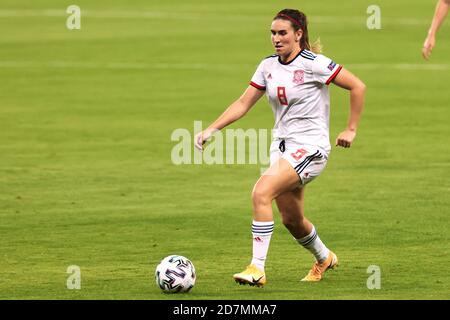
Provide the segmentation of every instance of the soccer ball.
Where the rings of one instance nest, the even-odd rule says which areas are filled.
[[[190,260],[183,256],[177,255],[170,255],[162,260],[157,267],[155,272],[156,284],[166,293],[188,292],[193,288],[196,279],[196,275],[194,266]]]

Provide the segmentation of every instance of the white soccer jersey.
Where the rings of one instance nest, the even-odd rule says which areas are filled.
[[[329,117],[330,99],[327,85],[336,77],[342,67],[323,55],[313,53],[307,50],[302,50],[290,63],[282,63],[278,55],[273,55],[264,59],[259,65],[251,80],[250,84],[258,89],[266,91],[266,95],[273,110],[275,118],[275,122],[273,134],[274,139],[286,139],[301,144],[318,146],[328,154],[331,149],[329,138]]]

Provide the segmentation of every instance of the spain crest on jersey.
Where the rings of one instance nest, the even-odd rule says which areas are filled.
[[[293,82],[296,84],[303,84],[304,82],[304,71],[302,70],[295,70],[294,73],[293,78]]]

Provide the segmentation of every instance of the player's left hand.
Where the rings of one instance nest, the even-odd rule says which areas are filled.
[[[336,140],[336,146],[340,146],[345,148],[349,148],[351,145],[356,135],[356,131],[348,129],[345,130],[339,134]]]

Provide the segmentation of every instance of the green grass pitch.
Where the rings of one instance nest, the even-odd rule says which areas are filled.
[[[449,91],[450,75],[450,24],[447,18],[438,35],[437,44],[430,61],[423,61],[420,51],[434,11],[435,1],[376,1],[381,9],[381,30],[368,30],[366,9],[374,1],[229,1],[159,0],[141,1],[30,1],[2,0],[0,7],[0,129],[0,299],[446,299],[450,297],[449,255],[450,129]],[[311,38],[321,37],[325,54],[354,72],[368,87],[365,111],[354,146],[347,150],[333,148],[326,171],[306,189],[306,214],[317,227],[322,240],[339,255],[341,266],[316,284],[299,283],[313,262],[311,255],[293,241],[274,207],[275,229],[266,266],[268,284],[263,289],[235,285],[231,275],[242,270],[251,259],[251,190],[261,171],[258,165],[175,165],[171,162],[172,132],[179,127],[193,131],[194,119],[209,125],[244,89],[260,60],[271,53],[269,26],[274,13],[286,7],[301,8],[309,17]],[[197,268],[197,284],[189,294],[165,295],[155,286],[154,269],[162,258],[173,253],[188,256]],[[348,93],[331,85],[331,140],[344,128],[348,113]],[[246,117],[230,128],[272,128],[273,114],[263,98]],[[81,9],[81,30],[66,29],[67,7],[75,2]],[[66,289],[67,266],[81,267],[81,290]],[[369,290],[366,285],[369,265],[379,265],[381,272],[381,289]]]

